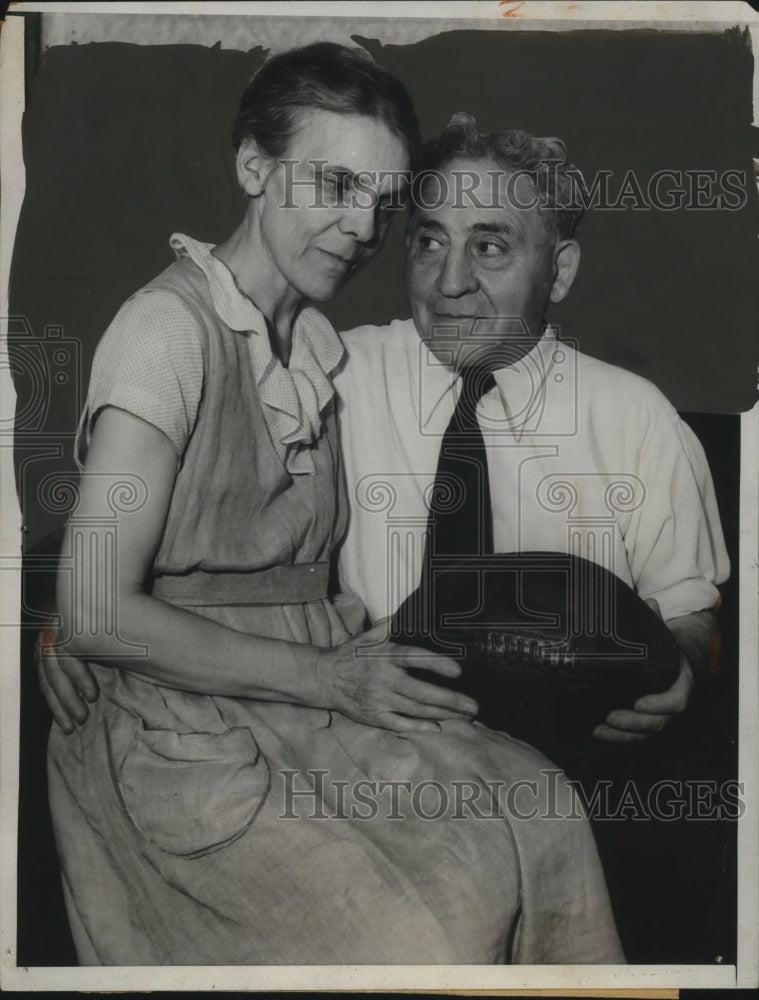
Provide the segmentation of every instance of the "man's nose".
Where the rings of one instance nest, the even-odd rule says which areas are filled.
[[[341,216],[338,226],[342,233],[353,237],[358,242],[362,244],[369,244],[375,239],[377,230],[374,208],[354,205]]]
[[[444,260],[437,282],[439,292],[446,297],[457,297],[474,292],[478,289],[479,285],[468,255],[465,248],[449,247]]]

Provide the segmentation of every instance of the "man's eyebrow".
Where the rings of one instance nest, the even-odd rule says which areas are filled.
[[[410,222],[413,228],[423,226],[440,232],[444,231],[444,227],[441,223],[422,211],[418,211],[412,215]]]
[[[487,223],[483,222],[472,225],[472,232],[481,232],[497,234],[503,234],[514,235],[513,227],[504,221],[503,223],[491,222]]]
[[[490,233],[500,235],[514,235],[514,228],[507,221],[502,222],[479,222],[473,224],[470,231],[477,234],[482,233]],[[438,221],[422,211],[423,212],[417,212],[412,216],[411,223],[411,228],[417,228],[421,226],[440,232],[445,232],[445,227]]]

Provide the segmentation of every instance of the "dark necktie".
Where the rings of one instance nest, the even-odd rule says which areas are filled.
[[[425,557],[426,568],[438,557],[484,555],[493,553],[493,532],[489,480],[484,441],[476,416],[477,403],[495,384],[492,373],[484,368],[466,368],[462,375],[460,395],[448,426],[443,437],[435,480],[430,500]]]

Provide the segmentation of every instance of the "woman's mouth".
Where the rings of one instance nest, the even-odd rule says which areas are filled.
[[[335,267],[345,270],[349,269],[355,262],[356,258],[352,256],[344,256],[334,252],[319,247],[318,249],[320,253],[333,263]]]

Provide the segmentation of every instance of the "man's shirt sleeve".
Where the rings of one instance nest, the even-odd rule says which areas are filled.
[[[712,479],[702,446],[690,428],[672,411],[663,413],[650,426],[641,448],[641,468],[646,498],[631,519],[625,538],[632,575],[641,598],[655,598],[665,620],[715,607],[719,596],[718,585],[728,578],[730,567],[721,526]]]

